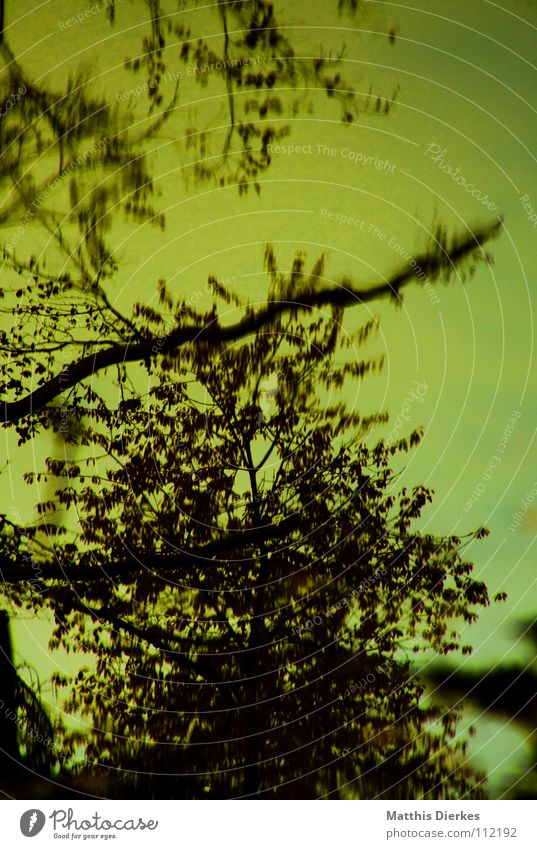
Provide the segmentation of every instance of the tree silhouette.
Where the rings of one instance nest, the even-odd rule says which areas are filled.
[[[35,611],[52,609],[56,625],[50,646],[87,655],[87,665],[75,679],[55,675],[54,685],[66,688],[65,708],[88,724],[85,732],[55,729],[65,753],[84,752],[61,776],[83,793],[172,797],[452,797],[480,793],[479,782],[464,765],[465,742],[456,739],[457,715],[424,705],[422,685],[412,673],[408,653],[454,651],[459,645],[454,620],[472,621],[489,597],[461,553],[462,540],[421,534],[412,527],[431,495],[425,487],[399,491],[390,458],[418,443],[418,432],[388,448],[371,434],[385,416],[364,418],[337,398],[340,391],[382,366],[358,353],[375,327],[369,323],[347,336],[341,327],[345,309],[385,296],[399,303],[404,286],[417,279],[449,281],[455,267],[471,269],[500,223],[450,236],[439,226],[421,255],[389,277],[363,284],[346,277],[327,287],[322,258],[308,271],[298,255],[289,274],[279,273],[273,249],[266,247],[265,262],[269,283],[265,305],[254,308],[212,276],[206,283],[214,304],[203,312],[174,296],[159,278],[159,310],[140,300],[122,313],[111,296],[119,262],[111,247],[117,222],[133,218],[166,226],[154,200],[150,143],[165,131],[182,141],[181,155],[192,180],[261,190],[257,177],[270,167],[269,144],[286,136],[292,116],[310,108],[318,91],[337,103],[344,123],[361,111],[388,112],[395,96],[358,98],[339,70],[340,55],[301,59],[275,19],[271,3],[215,3],[219,43],[196,32],[195,16],[173,24],[159,0],[134,4],[149,15],[140,55],[127,61],[125,73],[141,80],[142,97],[119,98],[114,107],[81,71],[62,92],[32,83],[1,36],[6,70],[2,93],[27,90],[8,113],[0,112],[4,226],[14,229],[3,249],[3,314],[15,319],[12,330],[0,329],[0,346],[6,356],[1,420],[25,441],[44,428],[78,449],[78,459],[51,457],[39,479],[54,484],[56,492],[38,506],[39,521],[27,529],[2,515],[1,573],[12,602]],[[193,85],[218,85],[225,116],[200,114],[198,129],[176,111],[186,68],[211,68],[194,74]],[[86,379],[114,365],[120,399],[114,404]],[[51,236],[45,254],[23,256],[19,245],[30,231]],[[79,519],[73,534],[56,518],[60,510]],[[33,161],[54,163],[53,178],[31,168]],[[69,390],[69,417],[57,399]],[[110,4],[110,25],[114,26],[117,4]],[[338,3],[343,14],[359,4]]]
[[[371,431],[385,416],[365,418],[342,403],[338,394],[347,381],[359,381],[381,365],[357,354],[375,327],[373,321],[346,337],[341,328],[342,308],[311,311],[308,321],[287,315],[224,349],[216,363],[200,344],[160,356],[147,393],[127,396],[115,410],[100,402],[88,411],[77,438],[87,457],[77,463],[49,459],[47,474],[64,480],[57,494],[58,505],[76,510],[81,522],[78,539],[55,544],[55,558],[66,580],[51,582],[41,601],[54,609],[57,622],[52,645],[88,654],[94,660],[73,681],[56,674],[54,684],[67,687],[66,710],[85,718],[91,731],[66,734],[68,748],[85,747],[86,762],[78,771],[79,786],[117,793],[194,798],[248,796],[455,797],[471,792],[475,778],[463,767],[464,742],[455,741],[456,713],[440,713],[419,703],[423,688],[411,673],[409,656],[431,648],[443,654],[460,647],[449,620],[473,621],[488,599],[485,585],[470,578],[471,566],[460,555],[461,539],[422,535],[411,527],[432,495],[425,487],[398,491],[389,458],[419,442],[418,432],[390,447],[372,441]],[[308,273],[299,256],[290,275],[279,274],[269,248],[270,300],[323,274],[321,261]],[[261,399],[259,386],[271,376],[278,389],[269,402]],[[80,570],[92,571],[95,580],[76,580]],[[159,320],[152,314],[146,329]]]

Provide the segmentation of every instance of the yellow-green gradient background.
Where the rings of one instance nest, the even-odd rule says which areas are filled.
[[[412,255],[425,247],[433,223],[442,222],[453,232],[492,222],[499,213],[505,216],[505,231],[490,247],[495,263],[482,263],[466,285],[455,274],[449,286],[435,288],[435,303],[419,283],[406,290],[402,309],[384,301],[351,310],[345,318],[346,328],[356,327],[370,313],[380,318],[380,331],[370,349],[386,356],[383,374],[367,379],[351,401],[365,413],[383,409],[396,419],[416,381],[427,384],[422,403],[410,402],[406,430],[423,425],[424,441],[405,460],[401,482],[429,484],[437,494],[422,523],[430,532],[463,534],[484,524],[492,534],[470,548],[477,574],[492,592],[507,591],[508,602],[487,609],[463,637],[475,647],[472,657],[456,659],[458,666],[484,669],[499,661],[533,662],[515,627],[535,614],[537,502],[516,531],[508,527],[537,479],[535,436],[536,390],[533,335],[537,232],[520,200],[525,194],[537,210],[537,4],[512,0],[499,4],[484,0],[365,2],[355,19],[330,15],[320,1],[289,0],[274,7],[305,57],[346,44],[343,72],[359,91],[389,95],[400,86],[396,105],[388,116],[362,113],[351,127],[342,125],[333,102],[315,96],[313,112],[301,111],[285,144],[311,146],[311,152],[274,153],[272,166],[261,180],[261,193],[239,197],[237,189],[194,184],[177,139],[189,122],[217,126],[227,120],[221,78],[202,88],[186,82],[176,114],[152,143],[158,203],[168,219],[165,233],[149,225],[117,225],[114,242],[120,270],[109,297],[124,310],[134,299],[155,299],[155,280],[166,276],[173,292],[189,296],[203,290],[209,273],[230,279],[238,293],[253,300],[265,298],[268,284],[262,268],[263,245],[272,242],[282,269],[288,269],[297,249],[307,253],[310,265],[323,252],[329,281],[349,274],[355,283],[378,282],[404,262],[390,240]],[[11,48],[32,77],[64,85],[69,71],[82,62],[112,99],[133,86],[132,76],[122,69],[123,58],[136,52],[142,36],[140,5],[125,0],[117,6],[117,24],[111,29],[103,11],[63,31],[57,24],[80,11],[79,2],[7,3],[7,32]],[[523,734],[506,723],[478,717],[471,755],[491,772],[491,793],[500,793],[525,767],[528,755]],[[3,511],[30,521],[45,491],[22,484],[22,471],[42,468],[44,456],[60,448],[43,436],[21,449],[7,431],[4,436]],[[73,658],[47,654],[48,624],[20,614],[13,626],[18,661],[34,664],[44,682],[55,667],[73,668]],[[498,208],[493,212],[445,173],[426,151],[431,143],[446,151],[443,163],[457,169]],[[514,410],[521,414],[490,480],[482,481]],[[35,253],[46,246],[46,237],[30,227],[16,249]],[[190,12],[199,27],[221,39],[209,6]],[[383,170],[351,161],[346,150],[390,163]],[[364,221],[361,228],[329,220],[323,210]],[[142,98],[128,101],[141,121],[144,116]],[[468,510],[467,503],[481,482],[485,489]],[[176,66],[170,49],[169,71]],[[395,43],[386,38],[393,26]]]

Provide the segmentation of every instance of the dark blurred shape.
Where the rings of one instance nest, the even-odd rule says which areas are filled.
[[[15,668],[9,626],[9,617],[6,611],[0,609],[0,799],[8,799],[74,797],[73,792],[64,788],[60,775],[54,768],[57,760],[53,748],[44,744],[43,740],[54,739],[45,735],[54,733],[49,720],[36,696],[20,678]]]
[[[480,673],[476,671],[461,672],[444,666],[438,667],[426,677],[445,694],[451,694],[466,703],[471,704],[490,714],[491,718],[498,719],[508,718],[511,722],[516,724],[525,735],[527,744],[531,747],[531,768],[508,792],[509,798],[522,799],[535,799],[537,795],[537,674],[536,668],[506,663]],[[537,650],[537,621],[532,620],[520,628],[519,633],[523,635],[524,641],[531,644],[533,651]]]
[[[16,724],[9,717],[12,711],[16,710],[15,700],[16,686],[11,643],[9,629],[9,618],[6,612],[0,610],[0,768],[3,772],[5,766],[18,754]]]

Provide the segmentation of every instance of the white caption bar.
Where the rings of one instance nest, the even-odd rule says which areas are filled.
[[[496,846],[530,849],[537,847],[537,828],[535,824],[535,803],[530,801],[428,802],[386,801],[360,801],[343,803],[316,801],[110,801],[66,800],[0,801],[1,845],[8,847],[45,847],[72,844],[123,847],[131,846],[158,847],[162,849],[199,846],[221,849],[281,849],[303,847],[310,849],[330,849],[335,846],[370,849],[389,846],[413,849],[433,847],[473,847]]]

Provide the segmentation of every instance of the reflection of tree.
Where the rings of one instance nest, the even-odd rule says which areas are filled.
[[[283,35],[271,4],[258,0],[252,3],[228,2],[177,15],[175,6],[155,0],[137,0],[128,13],[147,29],[137,57],[125,63],[125,89],[129,89],[144,76],[144,96],[111,106],[109,93],[100,91],[87,72],[76,72],[62,91],[33,83],[0,31],[0,51],[4,60],[0,92],[4,98],[24,85],[26,92],[8,112],[0,112],[0,189],[5,194],[0,225],[12,229],[2,248],[2,275],[12,272],[13,285],[0,289],[3,313],[16,318],[9,332],[0,327],[0,348],[6,356],[4,383],[12,398],[26,395],[35,377],[56,377],[56,391],[45,395],[44,404],[76,385],[64,363],[96,354],[111,366],[121,362],[102,348],[127,345],[133,355],[136,344],[144,344],[135,316],[117,307],[114,292],[118,267],[113,245],[118,223],[148,221],[164,227],[164,217],[156,208],[151,144],[161,139],[163,127],[177,142],[179,173],[192,173],[194,181],[213,180],[217,185],[232,184],[245,192],[270,165],[269,144],[289,133],[289,120],[311,110],[320,93],[341,106],[340,116],[346,123],[370,108],[382,113],[389,111],[391,98],[356,97],[352,84],[342,77],[338,58],[319,55],[307,60],[298,56],[291,38]],[[213,86],[221,94],[202,102],[194,116],[178,108],[187,82],[195,88]],[[44,255],[26,248],[25,238],[45,233],[49,241]],[[111,25],[123,11],[111,3],[107,10]],[[211,103],[224,103],[225,115],[213,115]],[[0,0],[4,23],[9,14],[10,2]],[[27,424],[20,427],[21,436],[27,437],[33,428]],[[35,414],[41,406],[34,396],[31,407]],[[12,418],[2,404],[2,420]],[[147,359],[147,351],[141,350],[139,360]],[[218,38],[205,35],[216,31]]]
[[[318,91],[343,105],[342,118],[346,122],[370,107],[370,95],[362,102],[354,94],[352,84],[342,78],[338,58],[300,59],[289,37],[282,35],[270,3],[219,3],[212,8],[223,28],[219,40],[195,33],[203,17],[180,15],[176,25],[158,0],[138,0],[134,7],[147,15],[148,31],[137,59],[127,61],[126,72],[130,83],[144,72],[148,76],[146,94],[124,113],[81,74],[70,80],[65,92],[33,84],[0,32],[0,47],[5,63],[1,89],[7,94],[23,84],[27,91],[0,120],[0,187],[4,188],[3,222],[15,228],[4,245],[2,274],[12,284],[0,289],[1,312],[10,318],[10,329],[0,328],[0,349],[5,356],[4,379],[5,402],[0,405],[0,420],[14,422],[22,440],[30,438],[39,423],[61,427],[61,410],[50,403],[62,393],[69,403],[92,403],[83,382],[102,369],[116,367],[118,379],[123,381],[123,365],[130,361],[146,362],[157,352],[189,344],[203,332],[203,341],[217,344],[243,336],[292,309],[297,292],[286,292],[286,302],[271,302],[254,314],[247,304],[235,327],[222,329],[215,315],[210,328],[184,324],[194,313],[167,316],[168,324],[157,328],[157,337],[140,332],[140,316],[117,306],[114,293],[119,263],[111,247],[118,220],[150,221],[164,226],[164,218],[153,206],[154,187],[149,146],[164,125],[179,138],[185,138],[185,113],[174,111],[182,90],[177,84],[188,69],[211,67],[215,72],[195,74],[193,85],[221,84],[229,110],[225,142],[218,135],[222,120],[209,132],[187,131],[189,149],[181,152],[183,169],[198,162],[194,180],[212,179],[221,184],[220,163],[224,162],[226,180],[244,189],[270,166],[269,143],[289,131],[288,120],[303,110],[310,111]],[[414,266],[432,280],[442,275],[448,280],[455,264],[474,255],[483,256],[482,245],[499,229],[494,225],[448,240],[444,228],[436,228],[430,245]],[[336,289],[320,287],[301,293],[299,309],[333,304],[347,306],[385,296],[399,297],[403,287],[417,277],[411,266],[404,266],[388,279],[364,287],[345,277]],[[38,225],[51,239],[45,254],[22,257],[21,233],[39,235]],[[377,97],[374,109],[385,114],[393,101]],[[217,164],[206,149],[208,134],[217,146]],[[165,97],[164,73],[176,75]],[[179,37],[180,50],[167,47],[167,38]],[[224,25],[228,15],[233,17],[233,37]],[[199,121],[212,121],[200,106]],[[255,73],[246,59],[259,58]],[[114,4],[107,9],[113,25]],[[226,135],[232,131],[234,148]]]
[[[66,749],[59,751],[57,747],[58,739],[56,733],[58,729],[53,726],[42,706],[39,696],[39,688],[34,674],[31,687],[23,678],[23,673],[30,670],[15,669],[9,631],[8,616],[0,609],[0,796],[7,787],[9,794],[32,797],[53,796],[57,788],[53,782],[60,765],[70,754]]]
[[[472,671],[467,672],[444,668],[439,668],[428,676],[434,684],[447,692],[457,694],[458,698],[467,703],[478,707],[498,720],[502,720],[506,718],[520,728],[532,748],[532,768],[529,773],[513,784],[508,793],[509,797],[521,799],[535,799],[537,791],[537,673],[533,667],[511,664],[498,664],[493,668],[480,673]],[[524,639],[530,646],[534,653],[537,648],[537,623],[531,622],[522,632]]]

